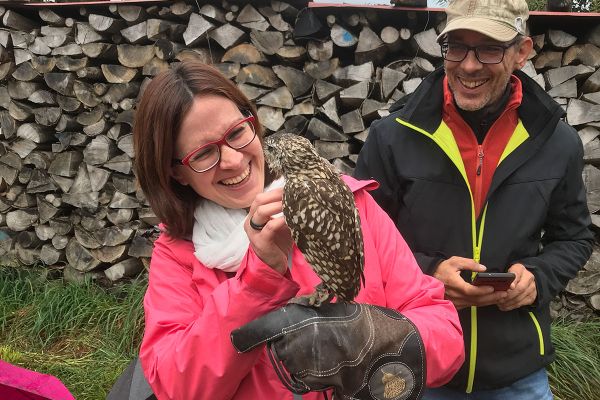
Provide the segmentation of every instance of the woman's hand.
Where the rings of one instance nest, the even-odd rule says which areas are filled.
[[[274,216],[282,212],[282,203],[283,189],[279,188],[271,191],[258,194],[251,205],[248,216],[245,222],[244,227],[254,251],[260,259],[272,268],[282,274],[286,272],[288,263],[287,260],[288,255],[292,248],[293,244],[290,231],[282,215],[275,217]],[[251,226],[250,220],[254,226]]]

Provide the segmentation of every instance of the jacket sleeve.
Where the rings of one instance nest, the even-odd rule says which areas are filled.
[[[571,156],[566,172],[559,185],[553,192],[550,201],[542,239],[542,249],[539,255],[515,261],[523,264],[534,274],[537,291],[537,297],[533,307],[549,303],[565,287],[569,280],[573,278],[590,257],[593,245],[593,234],[590,229],[591,219],[586,200],[586,190],[582,179],[583,161],[583,148],[577,132],[569,127],[565,127],[571,131],[573,140],[577,142],[575,146],[576,150],[570,152]]]
[[[400,191],[403,185],[401,177],[396,173],[394,165],[394,153],[391,144],[387,143],[383,136],[385,133],[381,128],[382,124],[381,120],[373,122],[369,130],[369,135],[360,152],[354,172],[354,177],[361,180],[372,179],[379,183],[378,189],[370,192],[375,200],[388,215],[395,222],[397,218],[400,198]],[[427,254],[420,252],[413,252],[414,256],[418,264],[423,272],[429,275],[433,275],[438,266],[446,257],[440,254]]]
[[[421,336],[425,348],[427,367],[427,387],[436,387],[447,383],[458,370],[464,360],[464,347],[461,327],[456,309],[450,301],[444,299],[444,288],[441,282],[432,277],[422,273],[406,243],[386,213],[382,210],[368,193],[362,192],[359,197],[364,197],[364,218],[374,240],[379,259],[386,300],[386,307],[396,309],[415,324]]]
[[[152,256],[148,288],[144,300],[146,329],[140,351],[140,357],[146,378],[159,399],[229,399],[234,396],[240,383],[253,367],[261,355],[262,349],[239,355],[230,342],[230,331],[286,303],[298,290],[297,284],[268,267],[249,249],[236,276],[228,279],[217,279],[216,272],[207,268],[191,268],[179,255],[171,243],[158,239]]]

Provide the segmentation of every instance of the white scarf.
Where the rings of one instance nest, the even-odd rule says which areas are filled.
[[[226,272],[236,272],[240,264],[248,249],[249,240],[244,230],[244,224],[247,214],[246,209],[229,209],[207,199],[203,199],[196,208],[194,212],[194,222],[192,238],[195,250],[194,256],[208,268],[222,270]],[[281,178],[274,181],[264,189],[265,192],[277,188],[283,187],[285,179]]]

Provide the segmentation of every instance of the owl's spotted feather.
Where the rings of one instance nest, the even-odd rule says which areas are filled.
[[[335,296],[341,301],[352,301],[358,293],[363,276],[364,253],[360,220],[352,192],[333,169],[329,162],[318,155],[310,142],[305,138],[291,134],[276,134],[265,139],[265,154],[269,167],[277,174],[283,174],[285,178],[283,201],[283,213],[287,224],[290,228],[294,241],[316,273],[323,280],[321,286],[309,300],[311,304],[318,305],[324,300]]]

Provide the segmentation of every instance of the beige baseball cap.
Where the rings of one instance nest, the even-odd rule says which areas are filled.
[[[526,21],[529,15],[529,10],[526,0],[451,0],[446,10],[447,18],[447,22],[444,29],[437,38],[438,42],[449,32],[461,29],[476,31],[500,42],[507,42],[515,38],[517,34],[526,35]]]

